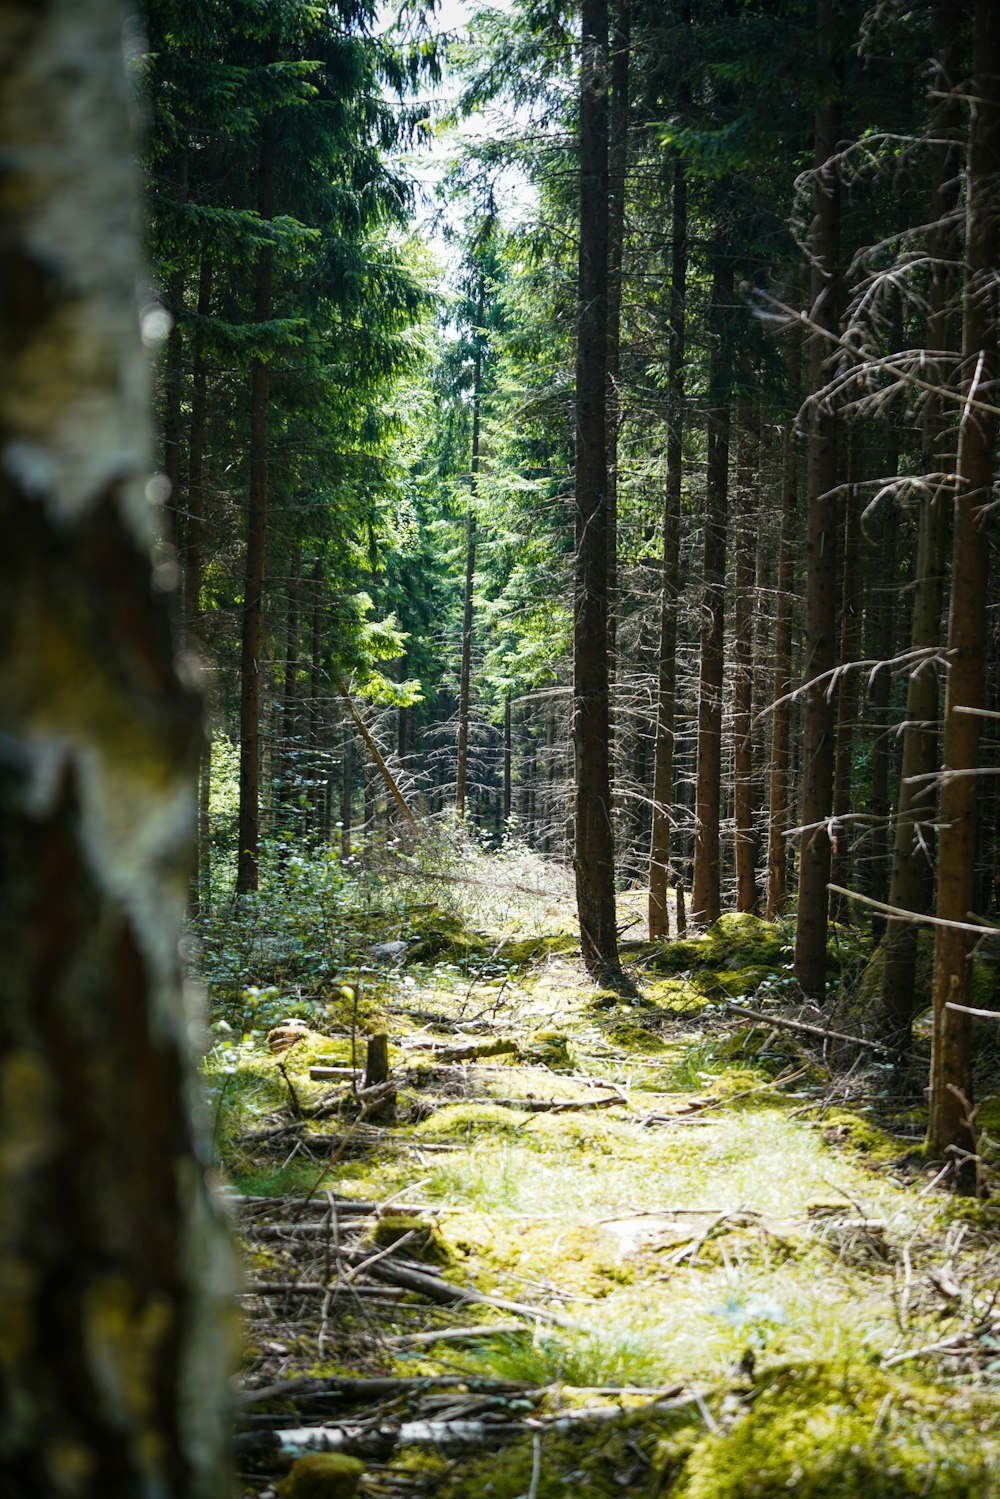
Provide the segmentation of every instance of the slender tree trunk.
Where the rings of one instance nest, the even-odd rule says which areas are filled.
[[[234,1276],[226,1230],[206,1187],[191,1015],[177,957],[189,883],[201,706],[176,673],[166,598],[154,588],[144,490],[152,462],[148,375],[136,327],[140,214],[122,46],[127,7],[112,0],[54,0],[36,5],[0,3],[0,111],[4,156],[0,187],[3,252],[0,513],[4,542],[0,560],[0,929],[4,992],[0,1015],[0,1260],[0,1323],[3,1351],[0,1492],[12,1499],[73,1494],[74,1499],[213,1499],[227,1491],[226,1432]]]
[[[341,792],[340,801],[341,823],[341,856],[345,860],[351,856],[351,840],[353,801],[353,784],[352,771],[353,751],[350,732],[345,722],[343,729],[341,748]]]
[[[731,357],[725,323],[733,292],[732,260],[720,254],[715,257],[710,316],[716,329],[712,344],[707,440],[706,505],[701,623],[694,863],[690,918],[697,926],[716,922],[721,912],[721,864],[720,843],[722,747],[722,706],[724,661],[725,580],[728,515],[729,453],[731,414],[729,391]]]
[[[807,468],[807,502],[806,683],[803,714],[803,783],[795,960],[796,979],[807,996],[823,999],[826,986],[826,947],[831,850],[828,826],[833,807],[834,747],[834,712],[828,675],[835,663],[838,592],[837,556],[838,504],[835,492],[838,478],[836,419],[821,394],[827,381],[826,362],[831,348],[821,330],[836,334],[840,203],[838,152],[842,113],[838,89],[820,101],[816,109],[810,290],[811,316],[818,329],[808,338],[810,411]],[[817,0],[817,45],[821,71],[840,73],[843,12],[841,0]]]
[[[966,922],[973,910],[980,724],[986,632],[989,543],[986,531],[996,458],[997,422],[993,412],[966,406],[961,422],[957,463],[941,795],[937,915],[943,921]],[[970,401],[990,390],[998,374],[996,267],[1000,258],[1000,219],[996,211],[996,186],[1000,169],[1000,12],[990,0],[975,0],[972,99],[966,186],[966,239],[962,361],[964,391]],[[936,927],[933,990],[934,1009],[928,1147],[935,1156],[951,1149],[974,1151],[975,1144],[968,1112],[972,1091],[969,1017],[948,1007],[970,1002],[972,938],[964,930]],[[964,1184],[967,1162],[958,1173]]]
[[[932,906],[937,787],[933,778],[938,765],[939,731],[939,670],[936,662],[925,658],[912,669],[908,677],[899,800],[894,828],[889,904],[902,910],[925,914]],[[938,0],[935,9],[935,52],[939,65],[934,86],[941,99],[935,112],[935,133],[938,138],[932,204],[934,262],[926,343],[932,352],[953,349],[957,341],[957,323],[953,306],[956,289],[955,265],[962,259],[956,218],[960,188],[960,153],[957,141],[963,111],[957,92],[962,71],[961,28],[965,7],[960,0]],[[944,402],[929,394],[924,415],[924,466],[934,476],[920,512],[910,644],[913,650],[931,651],[939,646],[946,577],[949,504],[956,437],[952,414]],[[909,1049],[916,996],[917,927],[911,922],[891,918],[886,926],[878,1030],[902,1054]],[[946,383],[950,371],[931,354],[930,383]]]
[[[330,819],[330,795],[327,789],[325,810],[321,816],[320,804],[329,781],[320,762],[320,730],[322,718],[321,688],[322,684],[323,649],[323,565],[321,557],[317,557],[313,564],[311,584],[312,617],[311,622],[310,685],[308,730],[311,822],[314,835],[318,835],[318,841],[329,843],[328,827]],[[325,836],[322,830],[324,823],[328,829]]]
[[[609,751],[607,455],[606,433],[608,264],[608,0],[583,0],[580,114],[580,228],[576,382],[576,532],[574,662],[575,832],[575,875],[583,957],[589,973],[602,982],[622,984],[616,929]]]
[[[198,329],[193,336],[193,365],[189,443],[186,543],[182,565],[183,628],[186,644],[201,644],[202,610],[201,601],[204,573],[203,538],[205,514],[206,478],[205,456],[208,414],[207,384],[208,364],[203,333]],[[199,272],[197,307],[199,320],[207,318],[210,312],[213,266],[211,258],[203,254]]]
[[[290,836],[295,823],[294,815],[288,817],[288,808],[293,807],[298,799],[296,787],[302,762],[298,740],[299,728],[299,708],[298,685],[300,651],[299,632],[301,556],[297,545],[289,560],[289,575],[287,589],[285,658],[282,688],[282,700],[279,791],[279,799],[285,812],[285,832]]]
[[[609,720],[611,776],[614,783],[617,760],[615,745],[617,714],[614,697],[617,672],[618,570],[617,565],[618,499],[618,451],[621,419],[620,380],[620,356],[629,125],[629,73],[631,38],[631,0],[612,0],[611,10],[608,216],[607,369],[607,532]]]
[[[240,725],[240,784],[239,789],[237,894],[257,890],[260,831],[260,791],[261,757],[260,730],[261,636],[268,485],[269,361],[257,356],[251,366],[248,518],[242,625]],[[258,250],[255,291],[255,322],[262,325],[271,319],[273,304],[273,250],[269,243]],[[263,221],[272,218],[274,202],[274,149],[266,128],[260,147],[258,174],[258,211]]]
[[[513,756],[512,723],[512,707],[510,690],[505,694],[504,713],[503,785],[502,810],[502,826],[504,831],[509,830],[512,813],[512,762]]]
[[[480,415],[483,359],[481,331],[485,315],[485,283],[481,278],[479,296],[479,328],[477,332],[474,365],[470,486],[470,499],[467,528],[466,567],[459,699],[455,811],[460,820],[465,817],[468,761],[474,598],[477,536],[477,520],[476,509],[480,463]]]
[[[849,435],[847,489],[842,526],[839,660],[844,666],[857,661],[861,654],[860,609],[862,592],[860,574],[860,524],[864,453],[861,432],[856,427]],[[853,828],[850,820],[853,809],[852,789],[856,728],[860,695],[858,670],[849,670],[841,679],[837,695],[834,788],[835,846],[831,860],[837,885],[849,886],[853,873]],[[847,921],[850,915],[843,897],[833,901],[837,921]]]
[[[649,871],[649,935],[651,939],[669,937],[668,887],[670,882],[677,671],[676,663],[679,578],[681,491],[683,457],[685,318],[687,258],[687,193],[684,160],[677,154],[673,164],[670,314],[667,383],[668,423],[663,521],[663,543],[657,676],[657,703]]]
[[[754,596],[757,565],[757,530],[760,446],[759,414],[744,407],[737,450],[738,513],[734,549],[734,650],[733,709],[735,861],[737,887],[736,911],[756,913],[758,902],[756,868],[758,851],[752,730],[754,643]]]
[[[872,755],[872,782],[871,805],[873,824],[867,889],[872,898],[885,902],[888,898],[889,870],[889,785],[892,737],[890,705],[892,678],[888,668],[877,672],[871,696],[875,733]],[[896,654],[896,618],[899,512],[893,496],[883,523],[879,543],[881,586],[876,608],[874,656],[881,661],[888,661]],[[897,470],[898,456],[895,437],[887,454],[887,471],[894,474]],[[882,919],[876,913],[873,917],[873,935],[881,936],[878,923]]]
[[[781,531],[780,535],[774,653],[773,703],[768,808],[768,837],[767,920],[774,922],[784,913],[787,895],[788,875],[788,831],[792,821],[789,796],[792,665],[792,612],[798,530],[798,456],[794,420],[789,420],[784,427]],[[794,398],[799,394],[801,342],[795,335],[789,358],[790,387]]]

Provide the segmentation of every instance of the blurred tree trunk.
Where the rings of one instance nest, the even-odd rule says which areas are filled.
[[[736,911],[757,914],[758,900],[756,873],[758,850],[752,724],[753,715],[755,586],[757,570],[758,493],[760,485],[760,414],[748,405],[742,409],[737,454],[738,511],[734,541],[733,718]]]
[[[116,0],[53,0],[32,6],[6,1],[0,5],[0,132],[5,144],[0,196],[3,262],[0,505],[5,542],[0,563],[0,871],[4,1001],[0,1014],[0,1262],[0,1317],[4,1352],[0,1375],[0,1492],[12,1496],[74,1495],[74,1499],[216,1499],[228,1490],[225,1453],[227,1380],[233,1349],[232,1251],[206,1189],[202,1145],[192,1123],[196,1092],[178,954],[195,819],[195,778],[202,737],[199,703],[175,672],[167,602],[150,562],[148,385],[136,320],[139,215],[121,54],[125,7]]]

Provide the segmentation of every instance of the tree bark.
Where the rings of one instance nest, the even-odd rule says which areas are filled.
[[[621,321],[629,128],[629,75],[631,36],[631,0],[614,0],[611,8],[608,215],[607,427],[607,520],[609,721],[611,774],[613,787],[617,762],[615,687],[617,673],[618,567],[618,450],[621,419],[620,378]]]
[[[649,869],[649,896],[648,919],[650,940],[669,936],[668,890],[670,881],[677,670],[678,589],[679,575],[681,488],[683,460],[685,325],[687,258],[687,188],[684,161],[678,154],[673,163],[670,307],[667,382],[668,423],[663,521],[663,545],[657,674],[657,706]]]
[[[712,924],[721,914],[721,870],[720,839],[726,546],[727,542],[730,425],[730,343],[725,324],[733,292],[732,259],[717,251],[714,260],[710,315],[713,326],[707,435],[706,509],[704,531],[703,595],[701,623],[694,866],[692,883],[690,919],[697,925]]]
[[[0,1317],[4,1352],[0,1384],[0,1491],[11,1496],[73,1494],[74,1499],[212,1499],[228,1490],[225,1438],[234,1277],[229,1240],[204,1182],[205,1146],[193,1122],[197,1085],[178,951],[188,887],[201,724],[199,704],[175,671],[166,595],[155,587],[150,555],[153,522],[144,492],[152,457],[148,382],[136,319],[140,215],[121,48],[126,8],[112,0],[57,0],[31,5],[0,3],[0,136],[4,140],[0,408],[0,516],[5,540],[0,563],[0,926],[5,997],[0,1012],[0,1263]]]
[[[860,609],[862,593],[860,574],[860,524],[864,453],[861,432],[856,427],[849,435],[847,486],[842,525],[839,662],[848,666],[859,659],[861,654]],[[853,828],[850,820],[854,805],[852,793],[856,728],[860,695],[858,670],[850,669],[840,680],[837,696],[834,777],[834,846],[831,860],[835,883],[849,887],[853,872]],[[834,910],[837,921],[846,921],[850,917],[842,898],[835,898]]]
[[[997,422],[991,411],[965,409],[961,420],[957,464],[940,814],[937,916],[948,921],[967,921],[973,906],[980,723],[976,710],[982,706],[986,631],[989,542],[986,529],[996,460]],[[976,0],[974,15],[973,78],[966,186],[966,238],[962,360],[964,392],[971,398],[997,378],[996,268],[1000,255],[1000,223],[996,211],[996,186],[1000,163],[1000,13],[990,0]],[[970,1005],[972,940],[967,932],[940,926],[936,930],[933,988],[933,1028],[928,1150],[937,1156],[951,1149],[974,1152],[975,1144],[967,1111],[972,1098],[969,1016],[948,1008],[950,1003]],[[967,1160],[958,1172],[963,1184],[970,1172]]]
[[[733,664],[734,817],[735,831],[736,911],[756,914],[758,903],[756,872],[758,850],[752,729],[754,645],[754,594],[757,566],[757,496],[760,480],[760,447],[759,414],[744,407],[737,450],[738,514],[735,538]]]
[[[784,427],[781,530],[780,534],[774,654],[773,703],[770,775],[768,797],[768,859],[766,916],[769,921],[775,921],[784,913],[787,895],[788,873],[788,831],[792,821],[789,803],[790,755],[792,664],[792,611],[798,532],[798,457],[794,420],[789,420]],[[789,358],[790,386],[794,399],[799,395],[801,342],[795,335]]]
[[[933,777],[938,765],[940,688],[938,664],[922,659],[908,675],[899,800],[894,828],[889,905],[921,914],[931,910],[937,790]],[[956,220],[960,189],[960,154],[957,142],[963,108],[957,95],[962,69],[961,31],[964,7],[960,0],[938,0],[935,10],[936,91],[941,97],[935,114],[936,154],[932,208],[934,261],[927,338],[929,351],[946,351],[955,347],[957,331],[953,300],[956,289],[955,265],[962,259]],[[939,647],[946,578],[950,475],[954,465],[955,429],[947,404],[929,394],[924,415],[924,466],[934,476],[920,512],[910,644],[915,651]],[[885,930],[881,992],[877,1023],[880,1034],[901,1054],[909,1049],[916,998],[917,926],[891,917]],[[930,383],[945,383],[950,372],[931,354]]]
[[[260,783],[261,767],[260,714],[261,640],[268,482],[270,367],[266,359],[256,356],[251,365],[249,479],[241,654],[240,751],[237,894],[248,893],[257,890],[260,831]],[[270,321],[273,308],[273,248],[265,243],[257,253],[254,320],[258,325]],[[258,211],[263,221],[271,219],[274,209],[274,148],[266,126],[260,147],[258,170]]]
[[[839,507],[835,492],[838,478],[836,418],[823,396],[830,345],[823,333],[836,334],[840,203],[838,150],[841,125],[840,80],[843,20],[842,0],[817,0],[816,45],[825,95],[816,107],[812,206],[810,295],[812,320],[817,329],[808,338],[810,416],[807,464],[807,510],[806,681],[803,715],[803,784],[794,975],[805,994],[822,1000],[826,986],[826,947],[831,850],[828,826],[833,807],[834,745],[834,713],[828,674],[835,664],[838,581],[836,560]]]
[[[583,0],[580,112],[580,218],[576,382],[574,702],[575,799],[575,876],[583,958],[589,973],[603,983],[621,984],[623,980],[617,946],[609,751],[607,457],[606,433],[608,268],[608,0]]]
[[[476,510],[480,464],[480,412],[483,368],[482,327],[485,317],[485,281],[481,276],[478,302],[479,312],[479,326],[477,330],[474,363],[469,513],[467,524],[466,567],[459,699],[455,810],[459,820],[465,817],[468,761],[474,598],[477,536],[477,519]]]

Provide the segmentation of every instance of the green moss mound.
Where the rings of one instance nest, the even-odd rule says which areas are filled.
[[[412,945],[406,953],[406,962],[433,963],[448,960],[461,962],[473,955],[486,952],[487,940],[482,935],[469,929],[459,917],[439,912],[435,912],[411,924],[408,936]]]
[[[617,1046],[628,1052],[654,1053],[664,1050],[664,1043],[661,1037],[649,1027],[637,1022],[623,1020],[611,1025],[607,1033],[610,1040]]]
[[[654,971],[669,974],[691,969],[711,969],[730,974],[753,968],[769,972],[780,965],[783,959],[783,936],[779,927],[747,913],[726,913],[701,936],[666,943],[652,956],[651,965]]]
[[[501,1105],[462,1103],[443,1107],[417,1126],[415,1133],[434,1137],[452,1135],[469,1137],[481,1133],[514,1133],[523,1130],[526,1116],[522,1111],[511,1109]]]
[[[774,1372],[749,1411],[726,1432],[702,1438],[689,1452],[674,1486],[667,1490],[673,1499],[785,1499],[792,1493],[799,1499],[971,1499],[995,1492],[1000,1474],[967,1410],[869,1369],[837,1373],[830,1368],[798,1367]],[[667,1452],[667,1468],[677,1456]]]
[[[277,1487],[282,1499],[354,1499],[366,1467],[359,1459],[339,1453],[315,1453],[304,1456],[296,1461],[286,1478]]]

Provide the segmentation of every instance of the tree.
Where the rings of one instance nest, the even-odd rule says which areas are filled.
[[[5,1001],[0,1019],[3,1226],[0,1313],[7,1351],[1,1376],[0,1486],[5,1494],[208,1498],[224,1493],[226,1381],[233,1349],[229,1242],[206,1190],[178,950],[194,822],[194,779],[201,740],[199,702],[177,674],[167,619],[169,554],[150,569],[150,507],[144,493],[152,450],[135,301],[138,274],[136,175],[130,149],[121,43],[127,9],[113,0],[54,0],[42,6],[0,6],[0,105],[6,164],[0,192],[6,295],[2,312],[0,511],[6,532],[0,607],[5,646],[0,682],[0,779]]]
[[[609,740],[608,595],[607,355],[609,184],[608,149],[608,0],[583,0],[580,85],[580,225],[576,381],[576,469],[575,498],[576,537],[574,649],[574,735],[576,787],[575,866],[582,949],[588,971],[602,982],[622,982],[616,932]]]
[[[810,297],[813,328],[808,341],[810,407],[806,488],[808,517],[806,629],[806,684],[803,715],[803,784],[795,958],[796,979],[806,994],[823,998],[826,981],[826,942],[831,851],[829,820],[833,809],[834,713],[828,675],[835,663],[837,599],[836,540],[838,527],[836,418],[825,395],[830,344],[827,336],[838,328],[839,179],[838,152],[842,115],[839,74],[842,51],[843,10],[841,0],[817,0],[816,32],[821,91],[815,114],[814,161],[812,180],[813,221],[810,239]]]
[[[933,1025],[928,1147],[935,1155],[951,1149],[968,1153],[960,1157],[959,1176],[967,1181],[975,1145],[969,1113],[972,1097],[970,1017],[952,1006],[969,1006],[972,944],[966,925],[974,909],[979,738],[987,625],[988,548],[986,534],[997,453],[997,409],[977,398],[991,388],[998,371],[996,268],[1000,255],[1000,222],[996,210],[996,185],[1000,171],[1000,14],[990,0],[975,0],[971,96],[974,101],[968,143],[962,357],[964,409],[960,425],[955,494],[940,811],[940,837],[933,990]]]

